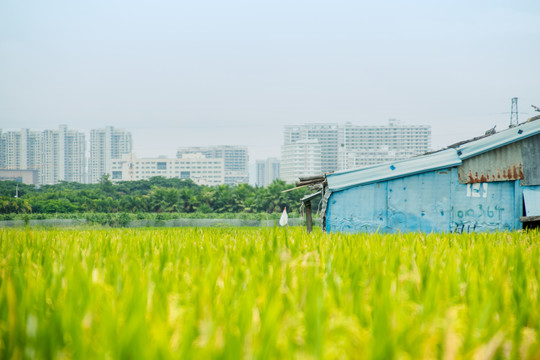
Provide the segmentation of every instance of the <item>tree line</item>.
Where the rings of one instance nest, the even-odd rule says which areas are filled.
[[[281,180],[276,180],[267,187],[258,187],[247,184],[210,186],[198,185],[189,179],[154,177],[148,180],[128,181],[112,183],[108,175],[104,175],[97,184],[83,184],[71,182],[62,182],[58,184],[37,187],[9,181],[0,181],[0,214],[39,214],[104,213],[225,213],[271,213],[280,212],[286,207],[289,212],[298,212],[301,198],[310,192],[306,187],[287,192],[282,191],[293,188],[294,184],[287,184]]]

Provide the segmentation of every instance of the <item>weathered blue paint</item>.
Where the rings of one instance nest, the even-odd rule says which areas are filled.
[[[407,232],[411,231],[432,232],[468,232],[519,229],[522,225],[519,221],[522,205],[522,191],[518,181],[513,181],[476,184],[460,184],[458,180],[458,171],[456,167],[433,171],[375,183],[357,186],[332,193],[327,204],[326,219],[326,228],[328,232]]]
[[[375,232],[379,230],[385,232],[387,227],[387,182],[356,187],[343,191],[332,193],[328,201],[326,216],[326,225],[327,231],[348,232]]]
[[[448,221],[450,214],[450,200],[451,170],[448,169],[440,171],[434,171],[412,176],[392,180],[388,182],[388,225],[390,231],[422,231],[426,232],[439,231],[444,231],[449,228]]]
[[[490,183],[460,184],[456,178],[452,188],[452,217],[450,223],[452,232],[467,232],[484,231],[507,230],[521,228],[521,223],[516,224],[515,219],[519,219],[519,213],[516,217],[515,194],[515,181],[498,182]]]

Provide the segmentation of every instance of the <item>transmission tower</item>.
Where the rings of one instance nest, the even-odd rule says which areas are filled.
[[[510,127],[513,127],[519,125],[518,116],[518,99],[519,98],[516,97],[512,98],[511,112],[510,117]]]

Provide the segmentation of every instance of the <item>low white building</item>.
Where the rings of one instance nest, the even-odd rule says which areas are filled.
[[[121,159],[112,160],[112,165],[111,178],[113,182],[124,181],[145,180],[156,176],[160,176],[166,178],[173,178],[190,179],[200,185],[219,185],[225,183],[224,159],[208,158],[202,154],[185,154],[179,158],[167,158],[163,157],[155,158],[137,158],[134,153],[122,155]]]
[[[39,183],[38,170],[12,170],[0,169],[0,181],[14,181],[29,185],[38,185]]]
[[[223,159],[225,171],[225,184],[234,185],[249,182],[249,168],[248,163],[249,159],[247,147],[243,146],[223,145],[217,146],[205,146],[183,147],[178,149],[177,154],[177,158],[190,154],[201,154],[210,159]]]

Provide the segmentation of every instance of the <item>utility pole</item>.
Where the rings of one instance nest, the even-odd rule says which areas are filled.
[[[510,126],[508,127],[513,127],[519,125],[518,116],[518,99],[519,98],[515,97],[513,98],[512,99],[511,111],[510,118]]]
[[[19,188],[17,183],[16,186],[16,191],[15,198],[16,198],[20,197],[18,196],[18,192]]]

